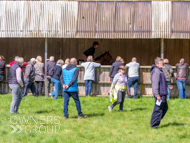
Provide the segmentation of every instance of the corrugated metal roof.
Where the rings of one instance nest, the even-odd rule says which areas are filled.
[[[0,37],[40,37],[75,38],[112,38],[110,39],[119,38],[186,38],[190,39],[190,2],[153,1],[124,1],[126,2],[110,1],[106,2],[88,1],[0,1]]]

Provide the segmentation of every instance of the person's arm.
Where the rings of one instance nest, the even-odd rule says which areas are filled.
[[[129,63],[125,65],[127,66],[125,67],[130,67],[130,63]]]
[[[153,95],[156,97],[160,96],[159,93],[159,88],[160,84],[159,86],[160,78],[160,74],[158,73],[156,73],[156,69],[152,75],[152,87]]]
[[[68,85],[68,87],[69,87],[74,84],[78,77],[79,71],[79,69],[76,69],[74,75],[73,79],[72,79]]]
[[[60,77],[60,81],[62,85],[65,85],[63,77],[63,71]]]
[[[22,78],[22,72],[21,68],[17,68],[16,71],[16,76],[17,82],[21,85],[19,86],[23,87],[23,82],[21,76]]]
[[[30,72],[31,70],[31,66],[27,66],[25,70],[25,75],[26,79],[29,79]]]
[[[85,63],[81,63],[81,66],[84,67],[85,67]]]
[[[114,90],[113,89],[113,88],[117,82],[119,78],[120,75],[118,74],[116,74],[111,85],[111,87],[110,91]]]
[[[94,67],[100,67],[102,65],[99,63],[95,63],[94,61]]]
[[[113,67],[114,69],[113,64],[110,69],[109,77],[111,78],[111,75],[113,71]]]

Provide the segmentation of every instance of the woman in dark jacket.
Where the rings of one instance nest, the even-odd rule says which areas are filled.
[[[58,60],[56,65],[54,69],[54,73],[51,79],[51,81],[54,85],[55,86],[55,90],[48,95],[51,96],[52,100],[53,98],[56,99],[58,98],[59,91],[61,90],[61,87],[62,89],[60,82],[60,78],[62,74],[62,67],[64,63],[64,61],[60,59],[61,60]],[[54,97],[55,95],[55,98]]]
[[[119,56],[117,56],[116,61],[112,64],[109,75],[110,79],[110,81],[114,82],[113,81],[114,76],[118,73],[118,68],[123,65],[124,65],[124,60]]]

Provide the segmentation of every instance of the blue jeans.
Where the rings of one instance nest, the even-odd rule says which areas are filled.
[[[186,88],[186,81],[182,80],[177,80],[177,84],[180,96],[181,99],[186,99],[185,86]]]
[[[130,77],[128,80],[128,89],[130,94],[130,88],[133,84],[134,90],[134,97],[132,98],[136,98],[137,93],[137,89],[139,78],[140,77]]]
[[[10,89],[11,87],[12,93],[12,101],[10,109],[10,113],[17,113],[18,111],[19,106],[22,99],[22,93],[19,85],[15,84],[9,84]]]
[[[171,89],[167,88],[168,92],[167,99],[170,99],[170,90]],[[167,80],[167,85],[170,85],[171,83],[172,82],[168,82]]]
[[[59,92],[61,89],[62,88],[59,80],[52,78],[51,77],[51,82],[54,84],[55,88],[56,89],[52,92],[51,93],[52,96],[55,96],[55,99],[57,99],[59,94]]]
[[[112,83],[113,81],[113,79],[115,78],[111,78]]]
[[[37,96],[35,86],[33,81],[25,81],[25,86],[24,90],[23,97],[26,96],[29,90],[30,89],[33,95],[36,96]]]
[[[64,117],[68,117],[69,116],[68,111],[69,100],[72,95],[73,100],[74,99],[76,107],[78,112],[78,116],[81,116],[82,115],[80,102],[78,94],[78,92],[69,92],[63,91],[64,101]]]
[[[85,90],[86,96],[89,95],[91,95],[91,91],[93,80],[85,80]]]

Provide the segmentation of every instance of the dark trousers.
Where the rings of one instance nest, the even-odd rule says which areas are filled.
[[[89,95],[91,95],[91,91],[93,80],[85,80],[85,90],[86,96]]]
[[[78,94],[78,92],[67,92],[63,91],[64,101],[64,117],[68,117],[69,116],[68,111],[69,100],[71,96],[73,99],[74,99],[76,107],[78,112],[78,116],[81,116],[82,115],[80,102]]]
[[[35,81],[35,85],[36,91],[37,96],[42,95],[43,81]]]
[[[136,98],[137,93],[137,89],[138,85],[139,77],[130,77],[128,81],[128,86],[129,92],[130,94],[130,88],[133,84],[134,90],[134,98]]]
[[[120,90],[118,93],[118,100],[111,105],[112,109],[118,104],[120,104],[120,109],[119,107],[120,111],[123,111],[123,106],[125,98],[125,91],[121,92]]]
[[[24,90],[23,97],[26,96],[29,90],[30,89],[33,95],[36,96],[37,96],[36,93],[36,91],[35,86],[33,81],[25,81],[25,86]]]
[[[161,121],[161,120],[165,115],[168,109],[167,99],[166,99],[167,97],[166,96],[162,96],[161,98],[162,102],[160,106],[159,106],[155,104],[154,108],[151,119],[150,123],[153,128],[157,128],[159,125]],[[155,99],[155,103],[156,103],[157,99],[156,97]]]

